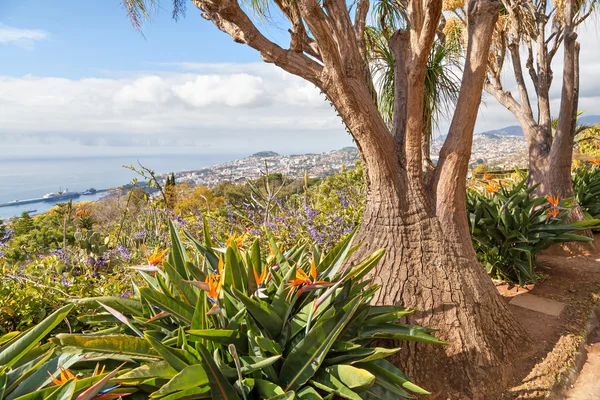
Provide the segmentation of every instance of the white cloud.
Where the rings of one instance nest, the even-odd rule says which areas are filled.
[[[251,65],[248,72],[242,72],[244,64],[215,67],[206,64],[199,73],[184,72],[141,73],[137,76],[76,79],[28,76],[18,77],[0,77],[0,153],[3,147],[57,143],[90,146],[181,146],[242,152],[269,149],[284,152],[316,151],[336,148],[350,144],[350,140],[336,114],[315,87],[298,78],[282,73],[274,65]]]
[[[28,49],[32,48],[35,41],[44,40],[49,36],[47,32],[42,30],[17,28],[0,23],[0,44],[14,44]]]

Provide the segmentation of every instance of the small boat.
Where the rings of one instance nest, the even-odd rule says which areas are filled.
[[[83,195],[92,195],[97,193],[97,190],[95,188],[92,188],[88,189],[81,193]]]

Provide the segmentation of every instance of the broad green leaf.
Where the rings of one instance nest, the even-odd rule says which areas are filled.
[[[7,370],[18,362],[27,352],[33,348],[60,323],[68,314],[74,306],[72,305],[66,305],[57,310],[37,325],[29,330],[23,333],[17,338],[9,344],[0,349],[0,373]]]
[[[311,385],[319,389],[329,393],[332,393],[340,397],[351,400],[362,400],[360,396],[355,392],[346,386],[338,379],[334,376],[328,372],[324,370],[319,370],[312,378],[310,381]]]
[[[234,387],[229,382],[217,367],[206,347],[200,343],[197,343],[198,349],[202,357],[202,364],[206,373],[207,373],[211,389],[211,393],[213,400],[238,400],[240,399]]]
[[[174,393],[161,397],[161,400],[168,400],[191,399],[205,399],[211,398],[210,391],[210,387],[207,386],[203,387],[198,387],[185,390]]]
[[[343,310],[336,310],[337,314],[322,322],[317,323],[304,339],[296,346],[292,350],[285,360],[281,368],[279,376],[279,382],[285,391],[292,390],[297,390],[313,376],[323,361],[329,350],[346,325],[351,319],[360,304],[360,298],[356,298]],[[335,312],[333,308],[330,310]]]
[[[208,386],[209,382],[208,377],[202,365],[190,365],[176,375],[166,384],[157,391],[151,394],[151,398],[161,397],[171,393],[194,388]]]
[[[60,334],[51,340],[55,343],[61,346],[71,346],[89,352],[110,353],[126,355],[136,359],[151,359],[161,358],[157,352],[152,347],[149,342],[141,338],[127,335],[117,335],[95,336],[72,334]]]
[[[97,308],[98,306],[98,302],[105,304],[121,312],[121,313],[130,314],[136,316],[142,316],[143,312],[142,305],[138,299],[123,298],[116,296],[103,296],[101,297],[97,297],[68,299],[67,302],[72,304],[83,305],[88,307]]]
[[[61,385],[52,393],[43,400],[69,400],[73,397],[75,389],[76,379],[74,378]]]
[[[165,271],[169,277],[171,282],[175,285],[180,295],[182,295],[187,304],[194,305],[196,304],[198,295],[195,288],[185,281],[185,280],[173,266],[168,262],[164,262],[163,265]]]
[[[274,338],[278,337],[281,332],[283,322],[281,318],[270,309],[267,303],[260,300],[254,300],[234,288],[232,290],[234,294],[246,307],[248,311],[261,326]]]
[[[170,263],[181,277],[187,278],[187,274],[185,268],[185,264],[188,259],[187,254],[176,229],[173,223],[170,219],[168,222],[172,246],[168,258]]]
[[[260,398],[264,399],[268,399],[278,395],[284,395],[285,393],[283,389],[279,386],[269,381],[261,379],[255,379],[255,388]]]
[[[372,348],[363,348],[358,348],[342,352],[330,352],[324,362],[324,365],[347,364],[352,364],[360,362],[364,362],[386,358],[399,351],[401,348],[393,348],[391,349],[378,347]]]
[[[253,338],[259,346],[265,351],[269,352],[273,354],[281,354],[282,352],[281,346],[276,342],[270,339],[261,336],[257,336]]]
[[[402,387],[415,393],[428,395],[430,393],[409,381],[409,379],[396,367],[387,361],[385,360],[377,360],[357,365],[357,367],[366,369],[376,376],[377,378]]]
[[[141,296],[152,304],[167,312],[187,324],[191,324],[195,310],[192,306],[174,298],[149,288],[140,288]]]
[[[145,336],[146,340],[150,343],[156,352],[174,369],[179,372],[186,368],[190,363],[182,359],[178,353],[176,353],[175,349],[168,347],[163,344],[157,339],[147,334]]]
[[[140,337],[144,337],[141,331],[133,325],[131,321],[124,315],[115,309],[111,307],[100,302],[97,302],[104,308],[112,315],[121,322],[125,324],[127,326]]]
[[[9,342],[20,334],[22,332],[16,331],[12,332],[10,332],[0,337],[0,346],[4,345],[4,344]]]
[[[193,337],[191,338],[196,338],[205,339],[224,345],[234,344],[239,351],[245,348],[247,349],[247,336],[238,330],[216,329],[206,329],[204,330],[191,330],[187,332]]]
[[[427,334],[424,329],[416,326],[400,325],[388,323],[381,323],[379,324],[366,326],[364,329],[360,329],[357,339],[371,339],[375,338],[413,341],[436,344],[447,344],[447,343],[432,336]]]
[[[375,376],[367,370],[348,365],[335,365],[324,369],[347,387],[352,390],[359,393],[367,389],[373,385],[375,381]]]
[[[123,383],[133,384],[135,383],[130,381],[140,382],[151,377],[157,377],[170,379],[177,374],[177,370],[171,367],[169,363],[165,361],[159,361],[145,364],[126,373],[113,380],[118,383],[124,382]]]
[[[344,281],[347,281],[351,279],[358,281],[368,274],[376,265],[378,263],[385,253],[385,249],[379,249],[371,254],[364,260],[352,268],[344,277]]]
[[[323,399],[319,393],[313,388],[309,386],[307,386],[302,389],[296,393],[296,399],[301,400],[321,400]]]

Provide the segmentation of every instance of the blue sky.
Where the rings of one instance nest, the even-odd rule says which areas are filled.
[[[335,112],[313,85],[262,62],[255,50],[236,43],[200,16],[200,12],[190,3],[185,17],[176,22],[172,20],[168,0],[162,2],[164,8],[155,11],[153,21],[143,27],[143,35],[132,27],[119,0],[0,0],[0,156],[87,154],[138,154],[189,153],[239,154],[267,150],[289,153],[327,151],[353,144]],[[587,115],[600,114],[600,42],[595,22],[580,32],[582,44],[582,87],[580,105]],[[515,124],[513,116],[489,96],[485,95],[475,131],[485,131]],[[269,23],[258,23],[265,35],[283,45],[287,43],[287,28],[276,15]],[[552,97],[554,107],[558,106],[561,56],[557,56]],[[508,88],[515,85],[508,74],[504,84]],[[445,133],[448,123],[442,120],[439,133]]]
[[[221,33],[200,17],[200,12],[192,6],[188,7],[186,17],[176,22],[172,19],[168,1],[163,1],[164,5],[155,11],[153,21],[143,26],[143,35],[133,28],[119,0],[84,1],[78,0],[43,1],[39,0],[1,0],[0,5],[0,22],[13,27],[45,31],[47,39],[37,41],[34,48],[26,49],[17,45],[1,47],[2,61],[1,74],[16,76],[28,74],[39,76],[59,76],[74,79],[119,71],[134,71],[165,68],[159,64],[179,62],[226,63],[255,62],[261,61],[256,52],[244,46],[233,43],[229,36]]]

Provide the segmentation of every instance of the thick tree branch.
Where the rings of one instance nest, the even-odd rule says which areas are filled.
[[[354,22],[354,26],[356,38],[361,56],[363,60],[363,63],[367,63],[367,55],[365,35],[366,21],[370,5],[370,0],[359,0],[357,5],[355,17]]]
[[[573,30],[573,3],[568,1],[565,5],[564,52],[564,66],[560,108],[557,127],[554,141],[552,145],[550,156],[554,165],[571,162],[573,141],[572,128],[573,110],[575,102],[576,86],[576,68],[577,64],[575,58],[577,51],[576,41],[577,35]]]
[[[235,42],[245,44],[259,51],[264,61],[273,63],[290,73],[301,77],[317,85],[321,84],[320,77],[323,67],[302,53],[284,49],[266,38],[256,27],[235,0],[192,0],[195,6],[204,12],[202,16],[215,24],[218,29],[230,35]]]
[[[335,36],[335,28],[334,24],[322,8],[321,4],[316,0],[296,0],[298,4],[300,12],[305,22],[313,35],[318,47],[321,59],[327,68],[331,68],[336,69],[339,74],[343,72],[342,56],[339,51]]]
[[[409,34],[404,30],[398,30],[391,37],[389,43],[389,47],[394,58],[394,109],[392,135],[396,144],[396,151],[399,162],[404,163],[405,158],[404,151],[404,146],[406,130],[406,121],[407,117],[406,113],[407,95],[408,86],[406,70],[406,62],[409,40]]]
[[[521,107],[520,113],[525,113],[533,119],[533,113],[526,84],[524,78],[521,63],[520,50],[518,42],[512,40],[509,46],[509,52],[510,52],[513,69],[519,93],[519,96]]]
[[[303,39],[306,34],[305,28],[296,1],[280,0],[274,0],[274,2],[291,23],[292,27],[290,30],[291,39],[290,50],[297,52],[303,52]]]
[[[427,65],[427,61],[437,30],[438,25],[442,12],[442,0],[415,0],[408,3],[408,14],[410,18],[409,45],[409,51],[406,58],[405,72],[407,76],[406,130],[404,146],[405,150],[406,168],[410,177],[417,181],[422,182],[422,141],[424,124],[423,119],[425,72]]]
[[[468,227],[465,223],[467,216],[464,208],[466,187],[466,178],[471,151],[474,128],[481,99],[483,87],[486,75],[488,56],[495,24],[498,17],[498,2],[494,0],[471,0],[468,4],[468,44],[462,81],[455,112],[449,129],[448,136],[441,150],[438,164],[434,172],[431,187],[436,206],[436,214],[451,220],[441,222],[445,226],[453,226]],[[458,235],[470,235],[466,232],[454,232]]]

